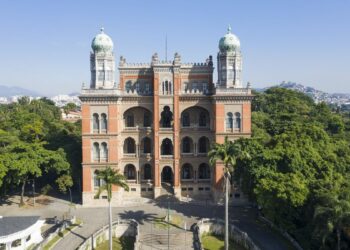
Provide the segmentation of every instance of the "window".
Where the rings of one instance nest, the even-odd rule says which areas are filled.
[[[104,81],[105,77],[105,71],[101,70],[99,70],[98,73],[98,80],[100,81]]]
[[[147,137],[145,137],[142,142],[143,146],[142,144],[143,148],[143,153],[146,154],[151,153],[151,139]]]
[[[97,188],[101,186],[100,179],[99,180],[98,175],[99,171],[97,169],[94,173],[93,177],[94,181],[94,187]]]
[[[127,116],[126,123],[126,127],[134,127],[134,118],[133,114],[128,114]]]
[[[99,115],[95,113],[93,115],[93,131],[94,133],[98,133],[99,131]]]
[[[11,247],[14,247],[12,248],[16,247],[21,246],[21,239],[18,239],[16,240],[11,243]]]
[[[105,161],[104,162],[108,160],[108,151],[107,144],[108,143],[104,142],[102,143],[101,144],[101,161]]]
[[[206,127],[207,125],[207,116],[205,112],[201,112],[199,116],[199,126],[202,127]]]
[[[102,113],[101,116],[101,130],[105,132],[106,130],[107,132],[107,118],[106,114]]]
[[[126,165],[125,169],[124,174],[127,180],[135,180],[136,178],[136,173],[135,166],[131,164],[127,164],[129,165]]]
[[[166,128],[170,128],[172,126],[173,116],[172,112],[170,110],[169,106],[165,106],[163,109],[162,113],[161,114],[161,123],[162,127]]]
[[[173,148],[172,141],[169,139],[167,138],[163,140],[161,146],[161,154],[164,155],[172,155],[173,153]]]
[[[201,179],[210,179],[210,169],[208,165],[209,164],[203,163],[199,165],[198,174],[198,178]]]
[[[235,125],[234,123],[235,126],[234,127],[238,129],[242,128],[241,127],[241,116],[239,112],[236,112],[235,115]]]
[[[143,174],[143,178],[144,180],[148,180],[152,179],[152,168],[150,164],[146,164],[144,165]]]
[[[145,113],[144,114],[144,121],[143,126],[146,127],[150,127],[151,125],[151,118],[149,113],[147,112]]]
[[[188,112],[184,112],[182,115],[182,126],[185,127],[189,127],[190,125],[190,117]]]
[[[125,89],[127,93],[131,92],[132,90],[132,82],[130,81],[128,81],[125,86]]]
[[[181,178],[184,179],[191,179],[193,178],[193,174],[192,165],[191,165],[187,163],[183,165],[181,173]]]
[[[192,146],[191,148],[192,144],[192,140],[188,137],[184,137],[186,138],[183,138],[182,143],[182,152],[185,153],[191,153],[192,149],[191,151]]]
[[[98,162],[100,161],[100,150],[99,143],[95,142],[93,145],[93,161]]]
[[[170,81],[166,81],[162,82],[162,91],[163,95],[167,95],[172,94],[172,85]]]
[[[199,140],[199,153],[207,153],[209,148],[209,140],[208,138],[203,136],[203,138],[202,136]]]
[[[127,153],[131,154],[135,153],[136,150],[135,141],[133,138],[130,137],[126,139],[124,143],[124,153]]]
[[[230,112],[227,113],[226,122],[226,128],[231,129],[233,128],[233,114]]]

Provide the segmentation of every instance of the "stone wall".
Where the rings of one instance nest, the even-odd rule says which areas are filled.
[[[135,237],[134,249],[138,249],[138,244],[139,230],[138,223],[134,220],[117,220],[112,223],[112,235],[118,238],[124,236],[130,236]],[[108,240],[109,235],[108,234],[109,225],[105,225],[100,229],[93,234],[82,243],[77,249],[78,250],[91,250],[96,248],[96,246],[107,240]]]
[[[194,229],[195,231],[194,238],[196,249],[202,250],[201,236],[204,234],[220,235],[224,235],[224,221],[220,220],[208,219],[202,219],[195,225]],[[246,249],[251,250],[260,250],[248,235],[247,233],[242,231],[237,227],[230,223],[229,228],[229,234],[230,232],[229,238]]]

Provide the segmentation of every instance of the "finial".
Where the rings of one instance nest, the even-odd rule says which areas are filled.
[[[231,25],[229,25],[227,29],[227,33],[231,33]]]
[[[104,27],[101,27],[100,29],[101,33],[104,33]]]

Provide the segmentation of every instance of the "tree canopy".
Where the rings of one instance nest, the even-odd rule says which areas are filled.
[[[48,184],[56,183],[57,190],[65,192],[67,188],[73,185],[73,176],[80,176],[81,149],[80,128],[80,123],[76,124],[67,123],[61,120],[61,111],[51,101],[45,98],[31,101],[27,97],[19,98],[19,102],[6,105],[0,105],[0,186],[3,194],[10,190],[16,189],[16,187],[22,186],[22,194],[26,183],[29,179],[36,178],[39,187]]]
[[[346,202],[350,202],[349,196],[341,195],[345,192],[350,192],[349,186],[342,183],[350,178],[350,154],[349,139],[347,135],[349,131],[341,115],[335,113],[324,103],[315,104],[310,97],[295,91],[279,88],[271,88],[265,92],[257,95],[253,102],[252,123],[252,139],[242,139],[238,141],[244,151],[251,155],[250,159],[241,159],[237,160],[236,178],[240,179],[244,192],[253,200],[263,207],[263,213],[276,224],[285,229],[292,235],[307,249],[334,249],[334,238],[337,234],[334,230],[327,234],[321,235],[317,227],[318,220],[316,214],[321,209],[317,207],[332,206],[328,204],[323,204],[324,196],[331,191],[333,195]],[[345,233],[341,239],[345,241]],[[341,230],[345,230],[344,223]],[[330,212],[328,220],[332,217]],[[331,201],[335,207],[335,201]],[[336,188],[340,186],[344,188]]]

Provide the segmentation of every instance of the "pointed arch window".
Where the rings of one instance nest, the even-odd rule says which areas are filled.
[[[100,160],[104,162],[108,161],[108,151],[107,144],[106,142],[102,142],[101,145],[101,149],[100,153],[101,157]]]
[[[93,131],[94,133],[98,133],[99,131],[99,121],[100,123],[99,119],[99,115],[96,113],[94,113],[93,116]]]
[[[126,165],[124,170],[124,174],[127,180],[136,180],[136,170],[134,165],[130,164],[129,164],[127,165]]]
[[[240,129],[241,127],[241,114],[238,112],[236,112],[235,115],[235,121],[234,126],[236,129]]]
[[[189,179],[193,179],[193,169],[191,164],[186,163],[186,164],[183,165],[181,171],[181,179],[187,180]]]
[[[102,132],[106,132],[107,130],[107,115],[104,113],[102,113],[101,116],[101,130]]]
[[[99,162],[100,160],[100,150],[99,143],[95,142],[94,144],[93,142],[93,161],[95,162]]]
[[[152,168],[150,164],[145,164],[143,168],[143,178],[144,180],[148,180],[152,179]]]
[[[151,139],[149,137],[145,137],[142,142],[143,146],[142,144],[143,148],[143,153],[146,154],[150,154],[151,152]]]
[[[182,115],[182,126],[185,127],[189,127],[190,125],[190,116],[188,112],[184,112]]]
[[[201,179],[210,179],[210,168],[207,163],[203,163],[199,165],[198,174],[198,178]]]
[[[199,126],[202,127],[206,127],[207,125],[207,115],[206,113],[202,111],[201,113],[200,111],[199,118]]]
[[[226,118],[226,128],[231,129],[233,128],[233,114],[230,112],[228,112]]]

